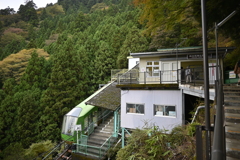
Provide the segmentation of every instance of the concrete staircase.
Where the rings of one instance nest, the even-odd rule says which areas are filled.
[[[114,120],[113,116],[112,116],[107,119],[100,125],[96,128],[92,134],[88,137],[87,145],[96,147],[98,148],[89,148],[88,150],[88,154],[90,154],[93,160],[94,159],[102,159],[102,157],[99,157],[99,148],[102,147],[101,151],[107,151],[108,143],[105,143],[107,139],[111,137],[110,141],[112,145],[116,140],[116,138],[110,136],[113,134],[114,130]],[[102,156],[105,157],[105,155]]]
[[[240,86],[232,85],[227,85],[223,86],[224,97],[224,101],[225,107],[224,105],[225,113],[225,121],[226,145],[226,150],[227,160],[240,160]]]

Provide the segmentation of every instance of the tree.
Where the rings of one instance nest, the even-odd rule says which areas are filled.
[[[15,141],[16,141],[15,132],[14,132],[16,128],[15,129],[17,109],[15,104],[14,103],[14,95],[16,91],[15,87],[16,85],[16,83],[14,79],[8,78],[4,84],[3,89],[4,99],[0,102],[0,110],[1,114],[0,119],[0,150],[2,150],[6,147],[11,143]]]
[[[118,68],[127,68],[127,64],[128,64],[127,58],[130,54],[130,53],[146,51],[148,48],[148,43],[147,39],[140,34],[140,30],[135,27],[133,27],[129,32],[126,37],[125,41],[123,42],[123,46],[121,47],[120,52],[117,59],[117,64]]]
[[[215,23],[219,23],[220,22],[227,17],[231,13],[236,10],[239,10],[240,4],[240,2],[237,0],[228,1],[222,0],[210,0],[206,2],[207,14],[207,25],[208,29],[210,29],[214,27]],[[230,37],[236,40],[239,40],[240,35],[239,30],[240,19],[239,18],[240,14],[239,12],[230,19],[224,25],[219,28],[220,32],[224,34],[226,36],[232,36]],[[196,0],[191,0],[190,2],[192,3],[193,11],[195,18],[199,21],[197,22],[201,23],[201,5],[200,1]]]
[[[38,88],[33,88],[33,89],[20,92],[18,92],[15,96],[21,97],[17,112],[17,119],[16,126],[17,128],[18,142],[20,142],[25,149],[27,148],[33,143],[39,140],[38,138],[39,136],[38,126],[42,111],[41,112],[40,104],[41,90]]]
[[[95,82],[98,84],[103,84],[107,82],[110,78],[111,74],[111,69],[115,69],[116,67],[116,63],[115,58],[116,60],[116,56],[117,55],[113,54],[113,50],[112,47],[109,46],[108,43],[104,42],[105,41],[100,41],[100,45],[99,50],[98,49],[95,53],[96,57],[95,62]]]
[[[41,13],[40,19],[43,20],[46,18],[47,18],[47,13],[45,7]]]
[[[15,12],[14,8],[10,8],[9,5],[7,8],[3,9],[0,10],[0,15],[11,15],[15,13]]]
[[[88,16],[86,16],[81,12],[80,12],[77,17],[75,21],[76,32],[83,32],[89,25],[90,27],[90,20]]]
[[[25,21],[29,22],[33,25],[36,26],[38,23],[38,18],[37,13],[35,9],[36,8],[36,4],[31,0],[28,1],[27,0],[25,5],[20,5],[20,7],[18,13],[19,14],[20,14],[23,21]]]
[[[86,80],[88,80],[87,76],[84,71],[86,64],[82,64],[80,57],[74,49],[73,45],[73,41],[69,37],[63,46],[59,46],[59,52],[54,54],[52,58],[53,63],[51,76],[49,82],[49,86],[47,90],[43,94],[41,101],[41,106],[44,110],[40,120],[40,125],[41,137],[44,139],[59,140],[60,136],[60,127],[61,129],[63,115],[70,111],[74,107],[86,97],[86,86],[84,84]]]
[[[31,53],[31,58],[28,63],[27,67],[20,81],[19,88],[21,91],[32,90],[30,89],[38,88],[41,90],[43,90],[47,88],[47,84],[46,83],[47,79],[46,79],[49,73],[47,73],[46,63],[47,63],[45,58],[41,56],[42,57],[38,57],[38,53],[35,51],[33,51],[32,55]]]

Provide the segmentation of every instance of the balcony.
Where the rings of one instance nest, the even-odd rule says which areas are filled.
[[[124,73],[120,73],[120,72],[115,74],[115,77],[117,80],[118,85],[141,84],[141,85],[154,84],[184,84],[197,85],[201,85],[204,83],[204,79],[203,68],[201,67],[194,67],[196,68],[192,68],[173,70],[169,70],[150,72],[139,72],[139,70],[138,69],[134,69],[130,70],[129,71]],[[216,66],[210,66],[209,69],[209,83],[210,85],[215,83],[216,75]]]

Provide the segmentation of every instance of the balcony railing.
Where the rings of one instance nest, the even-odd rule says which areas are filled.
[[[197,67],[195,68],[191,68],[175,70],[169,70],[150,72],[140,72],[137,70],[131,70],[124,74],[118,74],[118,79],[117,77],[118,84],[174,84],[178,83],[183,84],[193,84],[193,85],[201,83],[203,84],[204,80],[203,68],[201,67]],[[216,77],[216,68],[215,66],[211,66],[210,68],[209,66],[209,83],[213,85]]]

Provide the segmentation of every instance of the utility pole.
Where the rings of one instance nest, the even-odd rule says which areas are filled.
[[[205,112],[205,130],[206,136],[205,134],[206,140],[206,160],[210,160],[211,156],[211,141],[210,122],[210,114],[209,95],[209,81],[208,58],[208,54],[207,35],[207,28],[206,21],[207,23],[206,16],[206,0],[201,0],[201,4],[202,22],[202,28],[203,46],[203,51],[204,69],[204,94]]]

